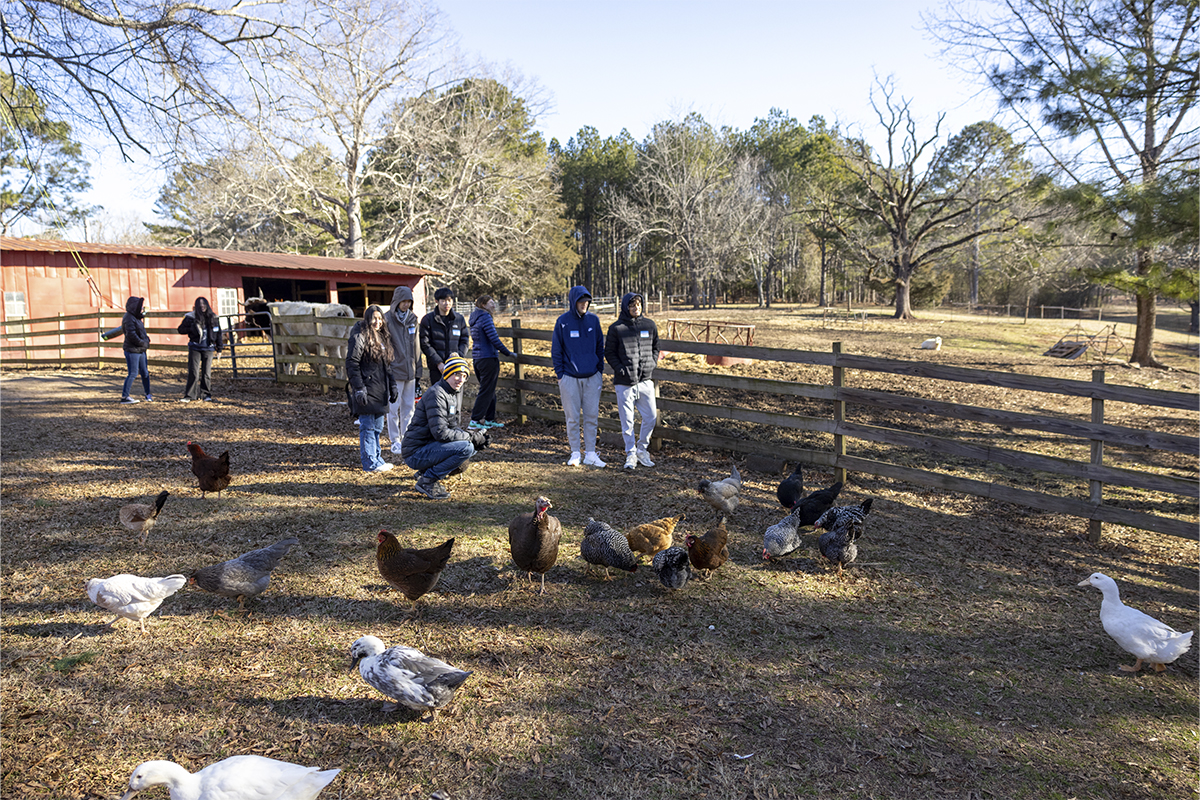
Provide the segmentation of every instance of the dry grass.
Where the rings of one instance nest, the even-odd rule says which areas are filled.
[[[137,762],[168,757],[194,769],[233,754],[252,753],[344,770],[322,798],[426,797],[436,787],[455,798],[778,798],[851,794],[857,797],[1172,798],[1195,796],[1197,769],[1196,649],[1160,675],[1118,673],[1115,665],[1131,662],[1098,626],[1099,593],[1074,584],[1097,569],[1117,578],[1126,601],[1181,629],[1196,627],[1197,543],[1109,526],[1099,547],[1080,539],[1081,521],[880,480],[853,481],[841,499],[877,498],[857,565],[839,582],[820,561],[811,538],[793,557],[762,564],[761,531],[782,516],[773,495],[780,476],[746,473],[746,502],[731,524],[731,562],[709,579],[668,594],[647,568],[606,582],[584,576],[577,543],[588,515],[624,527],[668,514],[687,513],[676,536],[704,526],[707,509],[693,491],[695,479],[725,470],[723,454],[666,450],[654,470],[568,470],[560,428],[541,424],[506,428],[472,471],[449,482],[453,500],[437,504],[413,494],[408,469],[371,477],[357,467],[357,435],[344,410],[318,394],[262,384],[220,386],[218,404],[117,405],[120,372],[6,375],[3,396],[2,789],[4,798],[98,798],[118,795]],[[289,535],[302,539],[247,616],[232,602],[188,589],[167,600],[141,636],[132,622],[101,630],[109,618],[81,593],[84,578],[121,572],[160,575],[187,571]],[[433,725],[381,711],[383,699],[348,670],[348,645],[365,633],[415,646],[476,673]],[[424,547],[457,536],[452,560],[418,620],[406,619],[407,603],[384,585],[373,567],[374,535],[383,526]],[[507,558],[506,526],[539,492],[550,495],[567,537],[543,598]],[[233,454],[235,482],[223,498],[200,499],[183,445],[189,439]],[[118,506],[162,489],[174,492],[144,548],[116,522]],[[162,399],[183,375],[154,376]]]

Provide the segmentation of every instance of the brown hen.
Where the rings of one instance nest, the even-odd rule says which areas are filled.
[[[530,574],[536,572],[541,574],[541,586],[539,594],[545,594],[545,573],[556,564],[561,534],[561,525],[558,519],[548,513],[552,503],[547,497],[539,496],[535,501],[535,511],[524,512],[516,516],[509,524],[509,540],[512,557],[518,568]]]
[[[712,571],[718,568],[728,560],[729,554],[727,546],[728,536],[725,517],[721,517],[718,523],[700,536],[689,534],[685,539],[690,561],[694,568],[701,571],[705,577]]]
[[[230,468],[230,458],[227,450],[218,457],[211,457],[199,445],[189,441],[187,448],[192,457],[192,472],[198,479],[203,498],[207,492],[217,492],[219,498],[221,492],[231,483]]]
[[[413,603],[413,613],[417,613],[417,599],[433,589],[448,561],[455,539],[451,538],[438,547],[419,549],[405,548],[400,545],[395,535],[386,530],[381,530],[377,538],[378,544],[376,558],[378,570],[383,579]]]
[[[678,522],[684,518],[682,514],[678,516],[658,519],[635,527],[626,533],[631,550],[651,556],[670,547],[673,543],[673,534]]]

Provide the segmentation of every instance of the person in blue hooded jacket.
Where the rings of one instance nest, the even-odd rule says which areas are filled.
[[[585,286],[575,286],[570,290],[568,299],[569,307],[556,321],[551,342],[552,365],[559,385],[571,453],[567,466],[587,465],[601,468],[606,466],[596,452],[599,407],[604,359],[605,336],[598,317],[588,311],[592,298]]]
[[[498,309],[496,301],[489,294],[478,297],[469,321],[474,371],[479,383],[479,387],[472,411],[468,430],[484,430],[504,427],[504,423],[496,421],[496,389],[500,368],[499,353],[512,357],[512,352],[502,341],[496,330],[493,318]]]

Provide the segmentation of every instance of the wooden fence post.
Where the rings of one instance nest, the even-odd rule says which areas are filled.
[[[1093,398],[1091,402],[1091,423],[1102,424],[1104,419],[1104,400],[1100,398]],[[1103,440],[1091,440],[1091,465],[1098,467],[1103,466]],[[1088,540],[1093,543],[1097,543],[1101,540],[1102,528],[1102,522],[1097,519],[1088,519]],[[1099,481],[1092,479],[1089,483],[1090,491],[1090,501],[1098,507],[1102,502],[1102,492],[1103,484]],[[1101,368],[1092,371],[1092,382],[1098,384],[1105,384],[1105,371]]]
[[[840,429],[841,425],[845,420],[845,401],[841,399],[842,395],[839,390],[844,386],[844,368],[836,365],[839,363],[836,356],[842,354],[842,342],[832,342],[832,351],[835,355],[833,374],[833,383],[836,399],[834,403],[834,417],[836,429]],[[834,437],[834,451],[835,465],[846,453],[844,434],[836,433]],[[835,468],[835,481],[846,481],[846,471],[844,467],[840,466]]]
[[[98,372],[102,367],[103,347],[104,340],[102,336],[104,332],[102,312],[102,308],[97,308],[97,357],[96,368]]]
[[[57,314],[58,321],[57,325],[58,331],[58,348],[59,368],[63,369],[63,360],[65,357],[65,333],[66,327],[64,317],[65,315],[62,311]]]
[[[519,387],[525,376],[524,367],[521,356],[523,352],[521,332],[521,319],[512,317],[511,323],[513,334],[513,350],[515,358],[514,377],[517,385],[516,394],[516,402],[518,409],[518,423],[525,426],[528,422],[528,417],[519,410],[524,404],[524,391]]]

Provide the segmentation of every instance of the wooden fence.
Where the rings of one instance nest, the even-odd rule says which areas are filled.
[[[1200,498],[1200,480],[1105,465],[1105,445],[1149,452],[1143,462],[1151,462],[1155,451],[1187,454],[1194,465],[1198,450],[1198,438],[1105,424],[1104,402],[1197,411],[1198,399],[1195,394],[1107,385],[1102,370],[1093,371],[1093,381],[1063,380],[844,354],[837,345],[827,353],[661,339],[660,348],[670,352],[830,367],[831,383],[822,385],[723,374],[656,369],[656,384],[676,383],[716,389],[724,402],[719,405],[659,397],[660,417],[673,411],[695,418],[728,420],[762,426],[768,431],[804,431],[832,436],[831,450],[816,450],[763,439],[698,432],[660,422],[653,437],[698,447],[761,455],[832,468],[842,480],[847,472],[865,473],[938,489],[968,494],[1089,519],[1089,538],[1099,540],[1102,521],[1188,538],[1198,538],[1197,520],[1160,516],[1103,502],[1103,487],[1126,487],[1186,497],[1190,505]],[[854,388],[853,374],[873,372],[1091,399],[1091,418],[1082,420],[969,406],[893,393]],[[899,420],[918,415],[980,424],[998,432],[1007,429],[1055,434],[1087,448],[1091,457],[1085,462],[915,432],[891,425],[871,425],[852,420],[846,409],[872,409]],[[529,342],[549,342],[552,331],[524,329],[517,318],[499,334],[514,337],[514,377],[500,379],[499,387],[514,390],[516,402],[497,402],[498,409],[509,414],[563,422],[554,375],[548,369],[535,376],[530,367],[552,368],[550,356],[530,354]],[[990,465],[1088,482],[1089,499],[1057,495],[898,464],[907,452],[982,462],[984,475]],[[788,400],[803,398],[831,403],[834,412],[826,418],[733,405],[748,393]],[[856,441],[881,445],[890,462],[856,456],[849,445]],[[600,426],[607,430],[620,430],[616,414],[601,415]],[[615,403],[614,392],[603,392],[602,402]]]
[[[1200,483],[1194,472],[1198,449],[1197,437],[1114,425],[1103,421],[1106,401],[1197,412],[1198,395],[1105,384],[1103,370],[1094,370],[1092,381],[1064,380],[845,354],[837,347],[826,353],[680,340],[660,340],[663,351],[830,368],[829,384],[811,384],[719,373],[657,369],[655,383],[690,385],[716,391],[721,404],[660,397],[659,412],[760,427],[761,436],[727,436],[659,422],[654,438],[691,446],[767,456],[833,469],[842,480],[848,472],[863,473],[1089,519],[1089,537],[1098,541],[1103,521],[1192,539],[1199,536],[1194,504],[1200,499]],[[124,365],[120,339],[102,342],[99,333],[120,323],[120,312],[0,322],[0,364],[7,366]],[[858,373],[879,373],[1048,394],[1052,408],[1073,397],[1090,399],[1089,419],[993,409],[854,387]],[[552,331],[522,328],[519,318],[497,332],[514,340],[513,376],[501,378],[498,388],[512,390],[515,401],[499,400],[498,409],[514,416],[564,422],[549,356],[530,353],[530,343],[546,352]],[[969,435],[922,433],[893,424],[867,424],[858,418],[871,412],[883,421],[934,418],[970,424],[992,432],[1029,431],[1061,437],[1062,450],[1086,448],[1087,461],[974,442]],[[913,454],[979,463],[974,475],[1007,470],[1086,482],[1089,499],[1047,493],[896,463]],[[318,385],[323,391],[344,386],[344,379],[332,374],[316,374],[316,366],[342,367],[333,355],[274,356],[275,380]],[[1126,508],[1104,501],[1105,486],[1149,491],[1186,498],[1189,518],[1169,517]],[[1158,452],[1188,456],[1188,478],[1106,463],[1106,445],[1140,457],[1141,466],[1149,466]],[[831,447],[819,449],[784,443],[769,434],[782,431],[830,437]],[[148,313],[149,333],[175,333],[179,312]],[[276,343],[339,345],[346,340],[328,336],[286,336],[276,328]],[[151,351],[178,357],[150,359],[150,363],[179,367],[187,346],[152,344]],[[832,412],[824,415],[802,415],[786,408],[802,399],[827,403]],[[314,364],[314,373],[284,374],[284,364]],[[748,408],[734,404],[749,393],[772,401]],[[600,427],[614,432],[620,429],[615,413],[601,415]],[[872,446],[883,458],[867,458],[862,454]],[[154,327],[159,318],[171,318],[170,327]],[[602,402],[615,403],[614,392],[603,392]],[[289,317],[282,321],[313,322],[313,317]],[[355,320],[333,318],[337,325],[351,325]],[[863,443],[856,454],[851,443]]]

